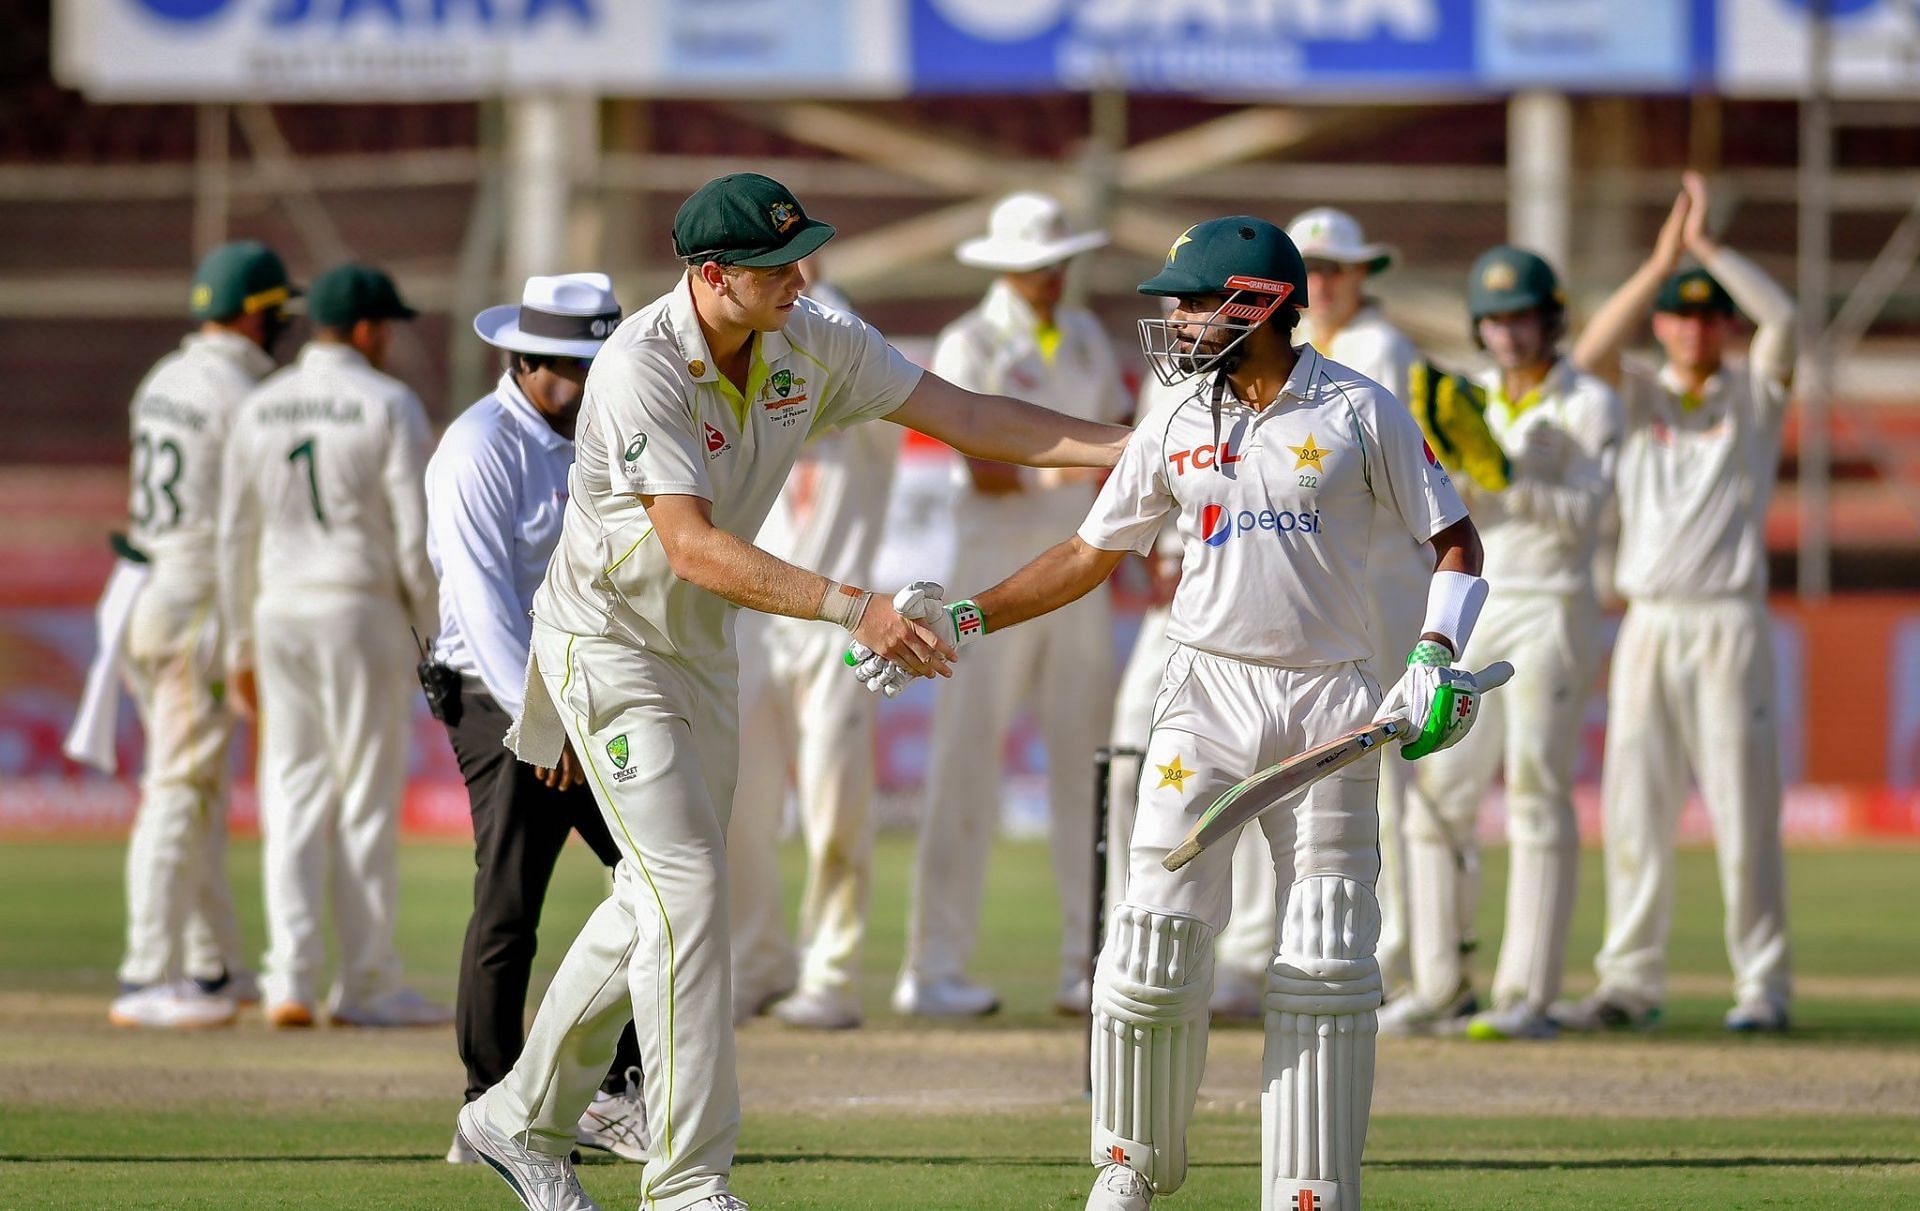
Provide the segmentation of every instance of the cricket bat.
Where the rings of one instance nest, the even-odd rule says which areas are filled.
[[[1181,843],[1161,863],[1169,871],[1178,870],[1212,845],[1234,834],[1240,827],[1324,777],[1383,749],[1389,741],[1405,739],[1412,725],[1403,715],[1379,719],[1253,774],[1225,791],[1202,815]],[[1511,664],[1501,661],[1488,666],[1473,677],[1480,693],[1505,684],[1514,673]]]

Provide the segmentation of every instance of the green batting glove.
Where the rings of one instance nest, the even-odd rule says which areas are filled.
[[[1443,644],[1423,639],[1409,654],[1406,671],[1387,699],[1388,714],[1397,710],[1405,716],[1413,730],[1401,748],[1401,758],[1412,761],[1454,745],[1468,733],[1477,710],[1479,688],[1469,672],[1452,667],[1453,655]]]

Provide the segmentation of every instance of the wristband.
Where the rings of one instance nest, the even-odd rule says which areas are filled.
[[[1434,633],[1445,637],[1452,643],[1456,660],[1463,654],[1489,591],[1488,583],[1480,577],[1464,573],[1442,570],[1434,573],[1431,579],[1425,617],[1422,626],[1422,634]]]
[[[827,589],[816,611],[816,619],[837,624],[852,632],[859,624],[874,594],[838,582],[828,581]]]

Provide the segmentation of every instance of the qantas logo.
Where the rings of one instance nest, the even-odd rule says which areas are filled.
[[[1233,451],[1231,441],[1214,444],[1204,443],[1189,450],[1176,451],[1168,454],[1168,461],[1177,476],[1184,476],[1190,464],[1194,470],[1216,469],[1222,471],[1242,460],[1242,456]]]
[[[1210,547],[1219,547],[1238,536],[1263,532],[1277,536],[1294,533],[1316,535],[1323,533],[1323,517],[1318,510],[1297,512],[1286,510],[1232,510],[1215,502],[1203,506],[1200,513],[1199,533],[1203,542]]]

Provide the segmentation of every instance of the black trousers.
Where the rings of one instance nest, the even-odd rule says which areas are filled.
[[[563,792],[548,788],[502,744],[511,719],[488,693],[463,688],[446,713],[449,737],[470,795],[476,862],[472,913],[463,945],[456,1002],[456,1039],[467,1074],[466,1097],[470,1102],[505,1076],[524,1049],[526,1002],[542,907],[561,850],[570,831],[577,831],[605,865],[614,866],[621,858],[589,788],[580,785]],[[624,1073],[642,1062],[631,1021],[622,1034],[604,1087],[613,1093],[625,1090]]]

